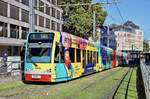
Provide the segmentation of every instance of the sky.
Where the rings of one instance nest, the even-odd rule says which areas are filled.
[[[150,0],[117,0],[120,2],[117,4],[119,8],[124,21],[122,21],[122,20],[116,7],[113,3],[113,5],[105,5],[104,7],[104,11],[105,9],[108,13],[108,15],[105,21],[105,24],[113,24],[111,23],[122,24],[120,23],[125,22],[128,20],[132,21],[137,25],[139,26],[142,31],[143,29],[144,34],[144,38],[148,40],[150,40]],[[107,1],[111,2],[114,0],[94,0],[91,2],[95,3],[100,2],[107,2]]]

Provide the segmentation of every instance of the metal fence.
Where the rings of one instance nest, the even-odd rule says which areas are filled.
[[[150,99],[150,65],[146,65],[144,61],[141,61],[140,64],[141,71],[144,84],[145,92],[146,96],[146,99]]]
[[[3,79],[1,80],[0,81],[1,82],[3,82],[13,80],[21,80],[21,61],[8,61],[5,63],[2,61],[0,61],[0,79]]]

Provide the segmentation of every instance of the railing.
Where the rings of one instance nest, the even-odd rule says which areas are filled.
[[[8,61],[5,63],[2,61],[0,61],[0,79],[4,79],[0,81],[1,82],[9,81],[14,80],[21,80],[21,71],[22,73],[21,68],[21,61]]]
[[[146,65],[142,60],[140,63],[141,72],[143,80],[144,86],[145,89],[146,99],[150,99],[150,65]]]

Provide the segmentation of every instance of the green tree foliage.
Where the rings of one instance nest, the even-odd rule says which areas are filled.
[[[73,13],[69,15],[68,18],[68,23],[67,21],[64,25],[64,30],[65,28],[64,32],[65,31],[75,34],[73,35],[84,36],[83,33],[87,32],[89,30],[91,23],[92,20],[90,14],[86,11],[85,10],[83,7],[81,7],[77,9],[72,12]]]
[[[91,12],[95,11],[96,15],[96,25],[98,26],[103,24],[107,15],[107,12],[102,10],[102,5],[99,3],[95,3],[97,4],[92,5],[92,11]]]
[[[74,6],[68,6],[62,7],[63,11],[64,9],[63,18],[65,22],[64,21],[63,31],[74,34],[75,35],[82,37],[87,38],[90,36],[91,36],[92,32],[93,20],[93,11],[97,12],[96,13],[96,26],[98,26],[102,24],[103,24],[104,20],[107,15],[106,11],[103,10],[101,4],[99,3],[97,3],[93,5]],[[75,4],[86,3],[90,3],[93,1],[91,0],[60,0],[59,3],[59,4],[63,5],[70,4]]]

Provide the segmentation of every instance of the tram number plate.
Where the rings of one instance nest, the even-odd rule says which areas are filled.
[[[41,75],[37,74],[34,74],[33,73],[32,78],[41,78]]]

